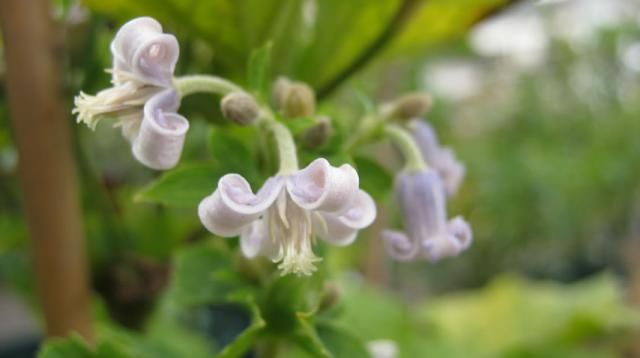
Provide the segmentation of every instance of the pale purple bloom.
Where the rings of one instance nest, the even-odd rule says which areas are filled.
[[[382,234],[390,254],[393,258],[403,261],[410,261],[425,258],[433,262],[437,261],[445,257],[456,256],[470,246],[472,239],[471,229],[467,222],[459,216],[447,221],[445,192],[439,175],[432,169],[418,172],[401,172],[396,179],[396,194],[405,223],[406,233],[392,230],[385,230]]]
[[[311,251],[315,236],[335,245],[348,245],[354,241],[358,231],[370,225],[375,218],[376,212],[375,204],[370,196],[359,188],[358,173],[348,164],[333,168],[324,158],[315,160],[305,168],[290,175],[280,175],[269,178],[255,195],[246,180],[238,174],[227,174],[220,179],[216,190],[200,203],[198,210],[201,221],[207,229],[218,236],[227,237],[240,236],[241,250],[246,257],[266,256],[278,263],[283,274],[294,273],[300,275],[310,275],[316,270],[314,263],[321,260]]]
[[[442,178],[445,190],[448,196],[452,196],[457,192],[465,174],[465,166],[461,162],[457,160],[453,151],[450,147],[444,147],[440,146],[437,136],[433,128],[426,121],[419,119],[414,119],[408,124],[425,160],[429,166],[434,168]]]
[[[178,96],[174,90],[166,90],[149,99],[144,107],[144,116],[137,134],[132,143],[132,151],[136,159],[148,167],[156,169],[168,169],[174,167],[179,160],[189,123],[184,117],[176,113],[179,103]]]
[[[179,98],[173,86],[173,74],[179,54],[179,46],[175,36],[163,33],[161,25],[155,20],[149,17],[140,17],[127,22],[120,28],[111,44],[111,51],[113,58],[113,68],[108,71],[112,74],[112,87],[101,91],[94,96],[83,93],[76,97],[73,113],[77,114],[77,122],[83,122],[93,130],[101,118],[115,118],[115,126],[121,127],[123,136],[131,142],[135,157],[145,165],[155,169],[168,169],[175,166],[180,156],[188,125],[187,120],[176,112],[179,106]]]

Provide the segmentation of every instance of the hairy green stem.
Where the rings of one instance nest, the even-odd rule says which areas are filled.
[[[274,136],[278,150],[280,164],[278,175],[288,175],[293,173],[298,170],[298,161],[296,147],[291,133],[288,128],[281,123],[274,119],[272,114],[265,108],[261,122]]]
[[[178,77],[174,79],[174,84],[180,96],[183,97],[194,93],[201,92],[215,93],[216,94],[225,95],[231,92],[244,91],[241,87],[226,79],[210,75],[190,75],[188,76]]]
[[[298,170],[298,161],[295,143],[289,129],[275,119],[273,114],[268,107],[263,107],[260,123],[274,135],[279,155],[280,162],[279,175],[288,175]],[[239,86],[225,79],[219,77],[207,75],[192,75],[176,78],[174,80],[174,84],[178,91],[181,97],[198,92],[203,92],[214,93],[222,95],[232,92],[247,92]]]
[[[402,153],[405,159],[405,170],[414,172],[426,170],[428,167],[417,144],[411,135],[407,131],[406,129],[394,124],[387,124],[384,130],[385,134],[396,144]]]

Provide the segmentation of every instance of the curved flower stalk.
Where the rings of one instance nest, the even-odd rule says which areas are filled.
[[[432,126],[423,120],[419,119],[414,119],[409,123],[409,127],[412,131],[413,136],[424,158],[429,165],[435,169],[437,173],[441,176],[447,196],[453,196],[458,190],[461,184],[465,174],[465,168],[464,164],[457,160],[453,151],[450,147],[444,147],[440,146],[437,136]]]
[[[385,230],[382,235],[391,256],[397,260],[408,261],[424,258],[434,262],[446,257],[455,256],[469,247],[472,241],[472,235],[471,228],[465,220],[459,216],[447,221],[445,192],[440,177],[434,169],[426,169],[421,171],[403,171],[396,177],[396,196],[405,219],[406,234],[402,232],[390,230]]]
[[[280,263],[278,267],[283,274],[311,275],[316,269],[313,264],[321,260],[311,251],[315,236],[335,245],[342,246],[351,244],[355,240],[358,230],[369,226],[376,217],[376,207],[371,197],[359,188],[359,178],[354,168],[346,164],[339,167],[332,167],[327,160],[320,157],[303,169],[270,177],[255,195],[246,180],[238,174],[227,174],[219,180],[217,189],[200,203],[198,212],[203,225],[214,234],[224,237],[240,236],[241,250],[246,257],[251,258],[261,255]]]
[[[131,142],[134,155],[142,164],[154,169],[168,169],[176,165],[180,157],[185,136],[189,126],[188,121],[176,112],[179,106],[179,97],[173,84],[173,74],[179,54],[179,46],[175,36],[163,33],[161,25],[155,20],[149,17],[140,17],[125,23],[118,31],[110,47],[113,58],[113,67],[108,71],[112,76],[112,87],[101,91],[94,96],[82,92],[75,99],[73,113],[77,115],[77,121],[85,123],[89,128],[94,129],[100,120],[109,117],[116,119],[115,126],[121,127],[123,136]]]

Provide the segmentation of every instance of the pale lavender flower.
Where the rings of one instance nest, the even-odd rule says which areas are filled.
[[[149,17],[140,17],[125,23],[118,31],[110,47],[113,58],[113,68],[109,70],[113,86],[101,91],[94,96],[82,92],[75,99],[73,113],[77,115],[77,122],[83,122],[92,129],[104,118],[115,119],[115,126],[121,127],[123,136],[131,142],[135,157],[144,164],[155,169],[169,169],[176,164],[180,156],[188,124],[185,118],[176,113],[179,103],[179,99],[173,85],[173,74],[179,54],[179,46],[175,36],[163,33],[161,25],[155,20]]]
[[[408,123],[414,137],[427,164],[436,170],[443,180],[443,185],[448,196],[452,196],[457,192],[465,174],[465,166],[461,162],[457,160],[453,151],[450,147],[444,147],[440,146],[437,136],[433,128],[426,122],[420,119],[415,119]]]
[[[310,275],[316,270],[314,263],[320,260],[312,251],[315,236],[337,246],[348,245],[354,241],[358,231],[370,225],[375,218],[376,212],[375,204],[370,196],[358,188],[359,182],[357,172],[349,165],[334,167],[321,157],[312,162],[309,166],[290,175],[280,175],[269,178],[255,195],[246,180],[238,174],[227,174],[219,180],[217,189],[200,203],[198,210],[201,221],[206,228],[214,234],[224,237],[240,236],[241,250],[246,257],[266,256],[278,264],[283,274],[294,273],[300,275]]]
[[[405,222],[406,233],[392,230],[385,230],[382,235],[391,256],[397,260],[408,261],[424,258],[434,262],[446,257],[457,255],[469,247],[472,240],[472,234],[471,229],[467,222],[459,216],[447,221],[446,202],[443,186],[439,175],[432,168],[418,172],[401,172],[396,179],[396,194]]]

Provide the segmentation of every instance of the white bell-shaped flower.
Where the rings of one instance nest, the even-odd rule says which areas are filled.
[[[332,167],[327,160],[320,158],[312,162],[309,166],[290,175],[280,175],[269,178],[255,195],[246,180],[238,174],[227,174],[220,179],[216,191],[201,202],[198,209],[200,218],[204,226],[214,234],[224,237],[240,236],[241,248],[245,256],[251,258],[259,255],[266,256],[279,263],[282,274],[294,273],[300,275],[310,275],[316,270],[314,263],[320,260],[311,250],[316,236],[334,245],[347,245],[354,241],[357,231],[368,226],[375,220],[376,210],[375,204],[370,196],[358,188],[359,182],[358,175],[354,168],[346,164],[339,167]]]

